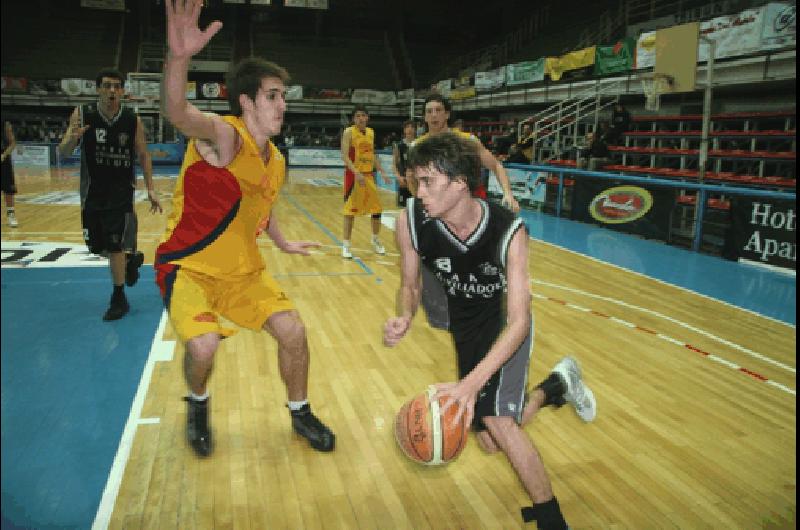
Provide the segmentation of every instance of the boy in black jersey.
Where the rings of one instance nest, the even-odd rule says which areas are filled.
[[[143,254],[136,251],[137,222],[134,207],[134,198],[136,174],[134,157],[138,157],[142,169],[152,213],[162,209],[153,186],[151,157],[148,152],[142,122],[134,111],[123,106],[124,86],[122,74],[114,69],[102,69],[97,76],[98,104],[82,105],[73,110],[66,133],[58,149],[61,156],[69,156],[81,141],[80,191],[82,224],[85,240],[90,252],[108,257],[112,277],[113,289],[109,307],[102,318],[106,321],[121,319],[130,309],[124,291],[124,285],[133,286],[139,278],[138,268],[143,264]]]
[[[456,383],[439,384],[437,397],[445,397],[445,407],[458,406],[455,422],[464,414],[476,432],[481,446],[488,451],[503,451],[535,505],[522,511],[524,521],[536,520],[540,529],[564,529],[566,525],[538,452],[522,428],[542,406],[571,403],[584,421],[592,421],[597,413],[593,394],[583,383],[577,362],[570,357],[562,359],[547,378],[527,396],[525,391],[533,336],[527,257],[527,233],[520,219],[503,207],[473,197],[471,191],[480,180],[480,160],[474,143],[452,133],[440,133],[415,146],[409,154],[409,165],[414,171],[417,183],[417,197],[409,200],[397,223],[396,232],[401,255],[402,281],[398,296],[398,315],[387,320],[384,330],[384,344],[395,346],[408,331],[420,300],[420,265],[428,268],[446,290],[450,331],[456,347],[460,380]]]

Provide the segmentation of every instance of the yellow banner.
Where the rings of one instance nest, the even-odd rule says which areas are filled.
[[[465,87],[467,88],[454,89],[450,92],[449,99],[454,100],[465,99],[475,97],[476,91],[474,87]]]
[[[592,46],[563,55],[559,57],[547,57],[545,61],[545,73],[549,75],[552,81],[559,81],[564,72],[594,65],[596,47]]]

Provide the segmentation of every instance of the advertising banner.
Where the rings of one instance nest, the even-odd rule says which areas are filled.
[[[640,35],[637,41],[634,68],[638,69],[651,68],[655,66],[656,49],[655,45],[656,39],[656,31],[651,31],[649,32],[645,32]]]
[[[150,153],[153,164],[173,164],[180,165],[183,160],[185,145],[178,143],[152,143],[147,145],[148,153]]]
[[[403,90],[397,91],[396,99],[397,103],[409,103],[413,100],[414,96],[414,89],[407,89]]]
[[[476,96],[476,87],[466,87],[464,88],[453,89],[450,93],[449,99],[454,100],[459,100],[471,98]]]
[[[563,55],[559,57],[548,57],[545,61],[545,71],[550,77],[552,81],[559,81],[565,72],[587,67],[593,65],[595,61],[596,46],[592,46]]]
[[[396,103],[396,96],[394,92],[390,91],[380,91],[368,89],[353,89],[351,97],[351,102],[365,104],[388,105],[392,105]]]
[[[796,6],[788,3],[777,3],[773,2],[763,6],[762,16],[763,20],[761,38],[761,49],[765,50],[792,46],[796,46]]]
[[[763,19],[762,12],[764,8],[748,9],[734,15],[717,17],[700,23],[700,34],[714,40],[716,44],[716,59],[731,57],[753,53],[760,50]],[[698,61],[708,61],[709,46],[701,40],[699,46]]]
[[[446,97],[449,97],[451,91],[452,83],[452,79],[446,79],[439,82],[435,84],[435,88],[437,92]]]
[[[636,46],[636,41],[631,38],[626,38],[619,41],[612,46],[597,46],[596,50],[594,70],[594,75],[605,75],[615,73],[627,72],[633,68]]]
[[[725,257],[732,259],[742,258],[753,261],[796,270],[796,224],[795,202],[763,199],[732,198],[731,203],[731,227],[726,240]]]
[[[287,91],[286,96],[286,101],[297,100],[303,100],[303,85],[291,85],[286,87]]]
[[[50,164],[50,147],[46,145],[38,145],[18,144],[11,154],[12,160],[12,165],[17,166],[49,168]]]
[[[478,90],[489,90],[501,87],[505,84],[505,80],[506,70],[505,66],[503,66],[489,71],[477,72],[475,74],[475,88]]]
[[[670,214],[675,202],[675,189],[655,187],[647,188],[624,184],[618,181],[580,177],[576,179],[573,194],[572,218],[582,222],[598,224],[608,228],[664,241],[668,239]]]
[[[545,59],[541,58],[534,61],[530,61],[511,64],[506,66],[506,85],[515,85],[543,81],[545,73]]]

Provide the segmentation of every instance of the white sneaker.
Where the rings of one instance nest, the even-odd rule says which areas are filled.
[[[8,213],[7,215],[8,225],[11,227],[18,227],[19,225],[14,213]]]
[[[384,247],[380,242],[378,239],[373,239],[372,243],[375,253],[381,255],[385,255],[386,251]]]
[[[581,371],[577,362],[574,358],[567,356],[557,363],[552,371],[560,375],[566,384],[567,390],[564,395],[564,399],[569,403],[573,405],[579,417],[585,422],[590,422],[594,420],[597,412],[596,405],[596,401],[592,391],[585,384],[582,380]]]
[[[353,256],[352,252],[351,254],[350,246],[348,245],[343,245],[342,248],[342,257],[347,259],[351,259]]]

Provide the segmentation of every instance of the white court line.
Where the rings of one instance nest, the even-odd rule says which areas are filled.
[[[796,373],[796,368],[787,365],[769,357],[732,342],[691,325],[655,311],[630,304],[626,302],[572,288],[538,280],[531,280],[531,282],[550,287],[564,290],[578,294],[620,305],[627,308],[650,314],[723,344],[762,361],[773,365],[794,374]]]
[[[129,458],[138,424],[151,424],[157,422],[158,418],[140,418],[156,360],[156,352],[162,351],[161,341],[167,321],[167,313],[164,309],[149,352],[148,357],[131,408],[128,419],[124,428],[120,441],[91,530],[107,530],[119,491],[127,462]]]
[[[530,237],[530,239],[540,243],[554,247],[559,249],[614,268],[645,278],[649,279],[661,284],[670,286],[696,295],[704,298],[709,299],[734,308],[772,321],[795,329],[795,325],[790,324],[769,316],[761,314],[749,309],[737,306],[728,302],[703,294],[685,287],[667,282],[640,272],[617,265],[586,254],[575,251],[560,245],[548,242],[541,239]]]

